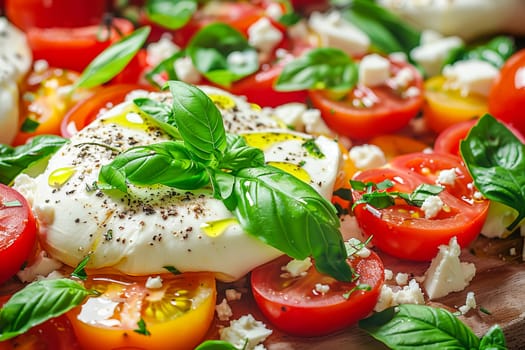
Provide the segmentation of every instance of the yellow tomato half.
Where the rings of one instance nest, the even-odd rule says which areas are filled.
[[[483,96],[474,94],[463,96],[459,90],[446,88],[446,78],[442,76],[437,76],[429,79],[425,82],[425,102],[423,108],[423,115],[429,127],[435,132],[439,132],[456,123],[478,117],[488,112],[488,104],[487,99]]]
[[[138,277],[110,275],[91,276],[85,283],[86,288],[94,289],[100,292],[100,295],[88,298],[82,305],[67,313],[79,342],[84,349],[141,349],[154,350],[158,349],[183,350],[192,349],[203,340],[213,319],[216,299],[216,289],[214,275],[210,273],[185,273],[178,275],[161,275],[162,284],[157,288],[146,288],[146,277]]]

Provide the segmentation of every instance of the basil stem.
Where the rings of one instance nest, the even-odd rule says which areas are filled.
[[[111,45],[101,53],[87,66],[73,86],[73,90],[80,87],[89,88],[102,84],[108,81],[118,74],[131,60],[144,44],[150,32],[150,27],[143,27],[124,37]]]
[[[191,18],[196,11],[199,3],[195,0],[181,0],[177,1],[169,0],[148,0],[145,7],[148,18],[155,23],[172,30],[183,27]]]
[[[16,176],[36,162],[49,156],[56,152],[61,147],[69,141],[66,139],[58,136],[50,135],[40,135],[33,138],[27,143],[23,145],[15,147],[11,147],[6,145],[0,145],[0,183],[6,184],[10,184]]]
[[[515,209],[518,213],[517,218],[506,228],[510,231],[514,230],[525,217],[525,180],[525,145],[509,130],[505,126],[490,115],[486,114],[480,118],[476,124],[470,131],[466,138],[460,142],[460,150],[461,154],[478,190],[488,199],[501,203]]]
[[[24,333],[31,328],[52,318],[63,314],[82,303],[87,296],[98,294],[94,291],[85,289],[80,283],[64,278],[63,279],[45,280],[34,282],[28,285],[23,289],[15,293],[0,310],[0,342]]]

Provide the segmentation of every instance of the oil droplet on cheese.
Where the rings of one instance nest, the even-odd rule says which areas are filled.
[[[147,130],[149,126],[148,123],[146,123],[141,115],[135,112],[126,111],[120,114],[103,120],[104,123],[112,123],[124,127],[131,129],[142,130]]]
[[[60,168],[53,170],[50,174],[48,178],[48,182],[49,186],[53,187],[58,188],[65,184],[71,177],[76,171],[76,167],[63,167],[65,168]]]
[[[253,103],[251,103],[250,106],[251,109],[255,111],[261,111],[262,109],[260,105]]]
[[[217,237],[221,235],[230,225],[238,223],[238,220],[235,218],[228,218],[224,219],[202,223],[201,228],[204,232],[204,233],[210,237]]]
[[[270,165],[280,169],[292,175],[306,183],[310,182],[311,178],[307,171],[298,165],[290,163],[284,162],[268,162],[268,165]]]
[[[265,132],[263,133],[248,133],[242,135],[246,141],[249,146],[255,147],[260,149],[264,151],[273,145],[273,144],[291,140],[298,140],[305,141],[305,138],[294,134],[288,133],[277,133]]]
[[[209,97],[215,104],[219,109],[228,110],[233,109],[236,105],[235,101],[231,98],[228,96],[217,94],[210,94]]]

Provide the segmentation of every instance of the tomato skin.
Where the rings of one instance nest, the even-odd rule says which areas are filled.
[[[422,93],[415,96],[403,97],[386,85],[369,88],[359,84],[343,99],[335,100],[329,96],[329,92],[322,90],[309,90],[309,97],[314,107],[321,110],[322,116],[328,126],[339,134],[360,140],[367,140],[375,136],[392,133],[398,131],[407,125],[411,119],[417,115],[423,104],[423,98]],[[396,61],[391,61],[391,73],[394,74],[405,66],[412,70],[414,78],[411,85],[423,92],[423,81],[419,72],[412,66],[407,63]],[[360,99],[359,95],[376,95],[378,100],[372,107],[353,107],[352,99]]]
[[[377,302],[384,279],[384,269],[381,259],[372,251],[368,258],[358,258],[348,259],[351,265],[360,276],[359,283],[370,285],[371,291],[354,290],[347,299],[343,295],[357,284],[337,282],[332,278],[318,273],[314,267],[310,267],[307,275],[294,280],[281,278],[282,268],[291,258],[283,256],[253,270],[251,276],[251,282],[254,299],[262,312],[275,327],[291,335],[310,337],[326,335],[340,330],[352,325],[369,314]],[[313,295],[316,283],[330,284],[330,290],[324,295]]]
[[[4,184],[0,184],[0,267],[0,284],[5,282],[20,270],[26,260],[33,251],[35,246],[37,225],[29,205],[25,198],[16,190]],[[10,202],[17,202],[12,206],[6,206]]]
[[[137,84],[115,84],[113,85],[109,85],[99,89],[95,95],[86,98],[78,102],[69,110],[61,121],[60,130],[61,136],[68,138],[85,127],[95,119],[102,108],[107,108],[108,104],[115,105],[123,101],[126,95],[133,90],[140,90],[138,89],[153,91],[154,87]]]
[[[411,193],[419,185],[423,183],[434,184],[440,170],[456,168],[457,177],[453,185],[444,184],[445,190],[438,195],[444,203],[444,207],[435,218],[426,219],[423,211],[419,208],[400,201],[393,206],[384,209],[370,210],[363,204],[357,205],[353,211],[364,234],[368,236],[373,235],[372,242],[379,249],[393,256],[404,259],[418,261],[430,261],[437,253],[440,245],[447,244],[453,236],[457,236],[458,244],[462,247],[466,247],[477,237],[484,223],[488,209],[489,201],[485,199],[479,200],[473,199],[475,188],[471,187],[472,180],[467,170],[463,165],[459,157],[446,154],[437,154],[416,153],[396,157],[390,162],[389,167],[366,170],[357,175],[353,180],[378,183],[389,178],[394,183],[394,187],[389,190]],[[352,189],[353,200],[361,199],[361,192]]]
[[[488,97],[488,109],[491,114],[498,119],[505,122],[514,127],[522,134],[525,135],[525,48],[513,54],[503,65],[498,76],[493,84]]]
[[[94,25],[71,28],[52,27],[54,28],[29,28],[27,31],[27,39],[35,60],[42,59],[46,60],[50,66],[82,72],[92,60],[112,43],[116,41],[121,37],[119,31],[123,35],[131,33],[134,28],[133,24],[128,20],[123,18],[113,18],[112,27],[109,37],[106,29],[102,29],[99,25]],[[102,42],[98,37],[105,38]]]
[[[139,277],[112,275],[91,275],[85,283],[87,288],[94,288],[102,293],[102,298],[119,303],[109,318],[115,325],[105,324],[95,319],[87,323],[78,318],[83,306],[75,308],[66,314],[83,349],[105,349],[180,350],[192,349],[201,342],[208,330],[213,319],[215,310],[216,294],[215,279],[213,273],[187,273],[176,275],[162,275],[162,287],[158,289],[149,289],[145,287],[147,276]],[[139,334],[133,330],[138,328],[137,323],[142,318],[150,335]],[[179,300],[183,305],[186,300],[192,300],[188,310],[179,311],[186,306],[179,306]],[[96,316],[91,312],[87,317]]]
[[[98,24],[107,10],[107,1],[103,0],[90,0],[89,2],[84,0],[53,0],[49,1],[35,0],[5,0],[5,7],[6,15],[10,21],[23,30],[27,30],[33,27],[41,28],[60,27],[70,28]]]

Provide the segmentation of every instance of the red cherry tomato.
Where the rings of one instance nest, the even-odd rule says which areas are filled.
[[[92,60],[112,43],[133,31],[134,27],[132,23],[126,19],[120,18],[115,18],[112,22],[111,30],[109,32],[106,27],[99,25],[93,25],[81,27],[71,28],[54,27],[45,29],[32,27],[27,30],[27,38],[35,60],[42,59],[46,60],[50,66],[82,72],[85,68]]]
[[[495,117],[515,127],[521,134],[525,135],[525,49],[522,49],[511,56],[502,67],[499,75],[492,86],[488,99],[488,106],[489,112]]]
[[[97,116],[102,108],[104,109],[123,101],[126,95],[131,91],[140,89],[152,91],[154,88],[150,86],[145,86],[137,84],[116,84],[100,88],[96,94],[79,102],[69,110],[62,120],[60,128],[61,135],[68,138],[70,137],[93,121]]]
[[[275,327],[289,334],[300,336],[317,336],[329,334],[345,328],[355,323],[369,314],[377,302],[384,279],[384,268],[381,260],[373,251],[368,258],[360,258],[356,257],[349,259],[349,263],[359,276],[358,282],[350,283],[339,282],[328,276],[319,274],[314,267],[310,267],[305,276],[295,277],[284,277],[282,268],[290,261],[289,257],[284,256],[259,267],[252,271],[251,278],[252,291],[256,302],[261,311]],[[316,290],[316,284],[329,286],[329,290],[323,293]],[[355,289],[357,284],[367,284],[371,290],[361,290]]]
[[[359,84],[349,93],[341,99],[334,99],[330,97],[330,92],[323,90],[310,90],[309,95],[313,106],[321,110],[323,118],[328,126],[338,133],[355,139],[366,140],[378,135],[396,132],[406,126],[412,118],[418,114],[423,104],[423,80],[419,72],[412,66],[407,63],[396,61],[391,61],[391,76],[393,76],[403,68],[408,67],[412,72],[413,78],[406,90],[413,87],[419,91],[417,95],[403,96],[395,89],[385,84],[370,88]],[[371,106],[367,106],[365,99],[374,101]]]
[[[26,200],[19,192],[12,188],[0,183],[0,284],[6,281],[19,271],[28,257],[34,249],[36,241],[36,222],[34,218],[30,207]]]
[[[89,0],[91,1],[80,0],[5,0],[5,7],[6,15],[9,19],[13,23],[24,31],[34,27],[41,28],[62,27],[71,28],[98,24],[107,10],[107,6],[108,2],[104,0]]]
[[[368,236],[373,236],[372,241],[377,248],[395,257],[411,260],[422,261],[429,261],[437,254],[439,245],[448,244],[450,238],[456,236],[460,247],[466,247],[475,239],[484,223],[487,213],[489,201],[485,199],[480,199],[475,196],[476,190],[473,185],[473,181],[460,159],[456,155],[432,153],[414,153],[397,157],[391,160],[388,167],[366,170],[358,174],[354,179],[358,181],[378,183],[388,179],[395,185],[387,190],[411,193],[420,185],[425,183],[435,185],[440,172],[444,170],[455,169],[456,178],[453,184],[443,184],[445,190],[438,195],[444,204],[442,208],[434,218],[425,218],[425,212],[419,207],[407,204],[404,200],[396,201],[395,205],[382,209],[370,207],[365,204],[358,204],[353,211],[362,230]],[[355,202],[362,197],[363,192],[353,189],[352,193]]]

